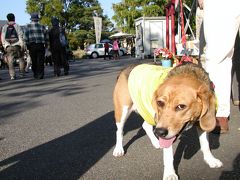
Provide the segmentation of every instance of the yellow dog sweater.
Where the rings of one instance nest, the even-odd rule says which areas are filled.
[[[155,113],[151,103],[152,103],[152,98],[154,93],[157,88],[163,81],[166,77],[168,73],[172,68],[165,68],[161,66],[155,65],[143,64],[135,67],[131,72],[129,76],[128,83],[129,92],[134,104],[136,105],[138,113],[142,116],[145,121],[152,125],[156,125],[154,119],[154,117]]]

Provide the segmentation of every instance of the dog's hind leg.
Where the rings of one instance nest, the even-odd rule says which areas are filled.
[[[133,110],[134,106],[128,89],[128,77],[130,72],[133,67],[129,67],[124,70],[119,74],[116,85],[115,86],[113,94],[114,107],[115,119],[117,128],[116,135],[116,144],[115,148],[113,152],[113,156],[117,156],[116,157],[125,155],[124,154],[123,143],[123,131],[124,125],[127,119]]]
[[[113,156],[117,157],[122,156],[124,155],[123,142],[123,131],[124,125],[127,119],[131,113],[132,111],[132,107],[127,106],[123,106],[120,120],[119,123],[117,120],[116,124],[117,128],[116,135],[116,144],[115,148],[113,152]]]
[[[159,148],[160,148],[159,140],[157,138],[154,134],[153,130],[153,126],[149,124],[145,121],[144,122],[142,125],[142,126],[146,133],[149,138],[150,139],[153,146],[158,149]]]
[[[198,130],[199,138],[201,149],[202,153],[203,151],[204,160],[210,167],[211,168],[218,168],[223,166],[223,164],[220,160],[215,158],[211,152],[209,145],[208,137],[207,136],[207,132],[202,132],[199,128]]]

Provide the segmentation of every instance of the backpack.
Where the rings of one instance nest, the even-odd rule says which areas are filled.
[[[60,32],[59,36],[60,42],[62,47],[66,47],[68,44],[67,38],[66,37],[64,33],[62,32]]]
[[[14,43],[18,42],[19,40],[17,32],[14,26],[14,24],[8,24],[8,26],[6,30],[5,39],[5,40],[11,44]]]

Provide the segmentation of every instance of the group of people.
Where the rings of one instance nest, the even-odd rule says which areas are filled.
[[[15,15],[12,13],[8,13],[7,16],[8,23],[2,27],[1,36],[1,40],[2,44],[5,54],[5,60],[8,65],[10,78],[12,80],[16,79],[16,74],[14,66],[16,60],[20,61],[19,62],[19,78],[24,77],[26,70],[26,64],[24,58],[24,52],[28,52],[31,58],[33,77],[36,79],[44,79],[44,64],[46,57],[46,51],[50,51],[53,62],[54,70],[54,75],[58,77],[61,75],[61,68],[63,67],[64,71],[64,75],[68,75],[69,71],[69,66],[66,49],[68,45],[65,30],[61,27],[58,19],[54,17],[51,19],[52,27],[47,30],[46,27],[39,22],[40,19],[38,13],[32,13],[30,18],[31,22],[25,26],[24,31],[15,21]]]
[[[112,52],[113,54],[111,55],[109,50],[109,46],[110,47],[108,42],[105,42],[104,45],[105,52],[104,53],[104,59],[106,59],[107,55],[110,60],[112,55],[114,60],[120,59],[119,58],[119,52],[120,48],[119,47],[118,40],[116,39],[114,39],[113,43]]]

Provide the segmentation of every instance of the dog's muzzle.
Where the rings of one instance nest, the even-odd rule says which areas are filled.
[[[168,134],[168,129],[166,128],[157,128],[154,130],[154,134],[158,137],[165,138]],[[193,122],[189,122],[185,124],[179,133],[179,135],[182,131],[186,131],[190,129],[191,129],[194,123]]]
[[[159,137],[163,137],[163,138],[167,136],[168,134],[168,129],[164,128],[156,128],[155,131],[154,130],[156,136]]]
[[[176,138],[176,136],[174,136],[170,138],[165,138],[167,137],[169,132],[167,128],[156,128],[154,131],[154,132],[157,137],[159,141],[160,148],[168,148],[172,145]]]

